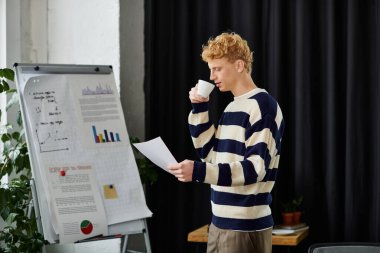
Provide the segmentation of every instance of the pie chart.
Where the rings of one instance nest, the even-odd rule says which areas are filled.
[[[93,224],[88,220],[83,220],[80,225],[80,226],[82,233],[87,235],[91,233],[93,229]]]

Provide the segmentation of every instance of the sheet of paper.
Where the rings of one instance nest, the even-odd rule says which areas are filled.
[[[52,221],[60,236],[60,244],[76,242],[75,241],[91,237],[101,234],[108,235],[108,226],[105,211],[100,193],[97,184],[95,176],[95,171],[91,165],[79,165],[77,166],[56,166],[48,168],[48,182],[51,199],[50,203],[54,211],[52,215],[53,217]]]
[[[133,144],[139,151],[151,161],[155,164],[161,168],[166,171],[168,171],[167,167],[168,165],[178,163],[167,147],[166,145],[161,138],[162,137],[158,137],[156,138],[145,142],[137,143]]]

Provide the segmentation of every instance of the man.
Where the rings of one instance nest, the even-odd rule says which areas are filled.
[[[284,127],[282,113],[277,101],[263,89],[257,87],[251,77],[253,54],[250,50],[246,41],[237,34],[233,33],[223,33],[203,46],[202,59],[207,62],[210,70],[210,78],[221,92],[231,92],[235,98],[225,109],[216,128],[210,120],[208,113],[208,98],[204,98],[198,95],[196,86],[191,89],[189,96],[193,108],[188,118],[190,131],[194,145],[203,162],[186,160],[168,167],[173,175],[183,182],[195,181],[210,184],[211,188],[212,223],[209,230],[207,252],[229,253],[234,252],[238,253],[253,252],[261,253],[272,252],[272,239],[271,235],[273,224],[270,205],[272,199],[270,193],[274,185],[280,156],[280,148]]]

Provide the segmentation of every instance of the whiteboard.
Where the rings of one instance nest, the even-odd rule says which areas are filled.
[[[15,64],[16,80],[16,85],[19,95],[21,108],[32,171],[32,176],[35,182],[39,208],[41,216],[42,228],[45,239],[52,243],[59,241],[57,229],[53,227],[51,203],[46,173],[49,168],[83,165],[87,165],[95,168],[98,188],[101,193],[106,214],[110,234],[127,233],[141,230],[145,228],[145,223],[144,219],[152,215],[146,204],[143,190],[128,134],[122,109],[111,66],[36,64]],[[112,186],[112,192],[108,191],[106,186]]]

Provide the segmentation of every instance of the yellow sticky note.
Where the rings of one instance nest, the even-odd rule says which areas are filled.
[[[115,199],[119,196],[117,196],[117,192],[115,186],[112,184],[108,185],[105,185],[103,186],[105,199]]]

